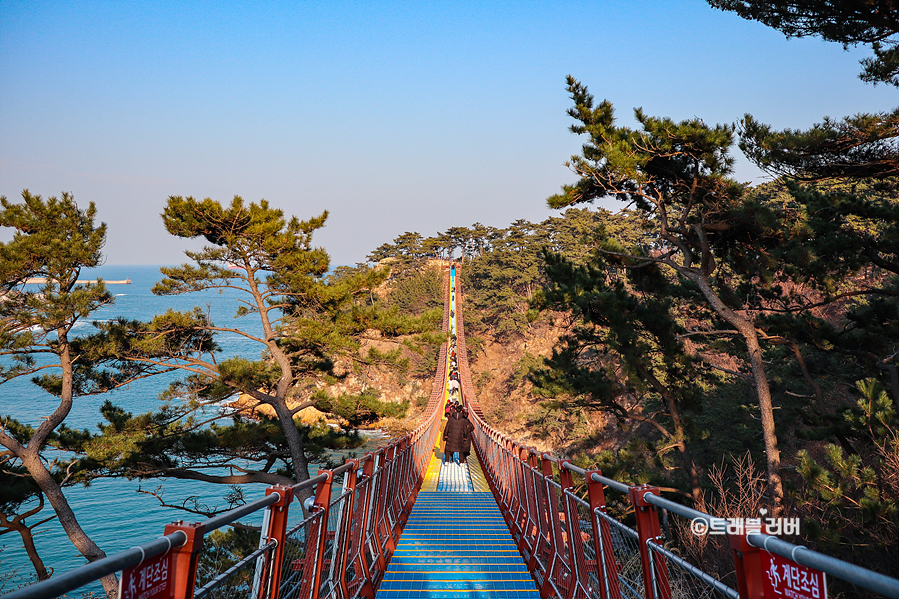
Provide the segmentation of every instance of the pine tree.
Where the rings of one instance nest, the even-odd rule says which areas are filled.
[[[663,435],[667,446],[676,448],[694,500],[701,499],[700,471],[687,444],[687,433],[681,410],[698,408],[703,376],[685,350],[680,336],[685,331],[672,316],[674,299],[665,293],[670,287],[657,265],[630,271],[627,277],[613,276],[601,253],[589,264],[579,265],[559,254],[546,254],[547,283],[538,300],[540,307],[570,311],[577,321],[541,369],[532,374],[531,380],[566,411],[585,409],[604,411],[622,421],[646,422]],[[649,408],[651,399],[661,399],[662,410]],[[666,428],[662,415],[666,416],[674,430]]]
[[[897,558],[895,541],[899,528],[899,470],[899,420],[894,403],[876,379],[857,381],[856,387],[861,396],[855,407],[843,413],[847,426],[847,435],[856,443],[851,453],[836,445],[829,444],[824,447],[822,459],[817,459],[807,450],[800,450],[797,471],[803,481],[799,489],[801,512],[806,518],[803,524],[806,535],[814,541],[821,543],[831,552],[841,551],[845,559],[888,572]]]
[[[810,181],[838,178],[885,178],[899,175],[899,148],[896,143],[899,132],[899,109],[877,113],[862,113],[841,119],[826,118],[806,131],[790,130],[776,131],[747,114],[741,122],[740,146],[749,158],[764,170],[777,176],[786,175],[795,179]],[[789,37],[817,36],[825,40],[840,43],[845,47],[863,44],[872,47],[875,56],[863,60],[862,80],[899,86],[899,7],[891,0],[706,0],[714,7],[734,12],[746,19],[756,20],[781,31]]]
[[[0,453],[5,474],[18,474],[25,470],[51,506],[73,545],[89,562],[104,558],[105,554],[81,527],[63,492],[67,462],[47,459],[47,451],[53,448],[76,399],[81,396],[99,393],[132,380],[134,372],[103,369],[102,364],[83,360],[83,339],[73,337],[73,327],[99,308],[113,302],[103,282],[78,284],[82,269],[98,266],[102,261],[101,250],[106,240],[106,224],[95,225],[96,208],[92,202],[87,209],[79,208],[70,194],[43,199],[24,190],[22,204],[15,204],[0,196],[0,225],[16,230],[12,240],[0,245],[0,354],[8,358],[0,369],[0,383],[27,376],[43,390],[58,398],[58,406],[35,427],[25,426],[7,417],[0,420],[0,442],[6,450]],[[117,578],[111,574],[101,580],[109,597],[117,591]],[[46,571],[29,551],[39,577],[45,577]],[[39,286],[37,291],[27,287],[29,283]]]
[[[759,229],[755,224],[766,217],[766,209],[756,204],[743,202],[744,188],[731,179],[734,127],[727,125],[708,126],[699,119],[678,122],[646,115],[640,108],[634,111],[640,129],[615,126],[613,107],[607,100],[596,106],[586,87],[569,75],[568,90],[575,105],[567,112],[576,120],[570,131],[588,137],[580,155],[573,156],[567,165],[580,177],[576,184],[563,186],[563,193],[548,198],[549,207],[560,208],[608,197],[629,203],[646,216],[659,250],[649,255],[606,247],[602,251],[625,262],[628,269],[662,264],[684,279],[706,304],[740,338],[750,364],[761,415],[769,487],[776,512],[782,509],[784,494],[770,388],[760,344],[760,335],[751,317],[744,313],[735,287],[743,277],[758,277],[767,281],[775,267],[766,248],[780,243],[776,229]]]
[[[736,13],[746,19],[755,20],[779,30],[789,37],[817,36],[829,41],[840,43],[845,47],[861,44],[871,46],[874,56],[862,60],[863,71],[860,76],[863,80],[875,83],[880,82],[899,87],[899,7],[894,0],[707,0],[711,6]]]
[[[826,118],[807,130],[776,130],[747,114],[741,121],[739,145],[746,155],[763,170],[779,177],[793,200],[790,235],[776,252],[789,264],[785,274],[828,294],[817,306],[825,305],[848,295],[833,292],[863,271],[880,269],[899,275],[897,256],[899,233],[899,143],[899,109],[877,113],[861,113],[841,119]],[[862,80],[899,86],[899,6],[890,0],[807,0],[783,1],[739,0],[708,0],[711,5],[766,24],[790,36],[815,36],[847,46],[870,45],[875,55],[863,60]],[[788,306],[798,316],[788,327],[816,345],[857,356],[889,373],[893,396],[899,401],[899,382],[889,329],[872,323],[893,322],[888,314],[896,312],[897,277],[879,277],[877,281],[846,291],[846,294],[888,298],[854,308],[848,314],[851,327],[839,332],[829,323],[819,323],[807,302]]]
[[[383,340],[420,331],[434,325],[432,317],[417,319],[403,317],[395,310],[384,310],[372,302],[370,291],[386,279],[389,270],[357,269],[338,277],[326,277],[330,262],[326,250],[312,246],[312,234],[326,223],[327,212],[308,220],[288,219],[264,200],[247,204],[237,196],[227,207],[210,199],[202,200],[172,196],[162,216],[169,233],[187,239],[202,237],[210,244],[197,252],[184,252],[194,263],[161,270],[166,277],[153,288],[155,294],[174,295],[204,290],[237,290],[243,296],[235,316],[251,315],[259,319],[263,333],[258,336],[233,326],[212,322],[199,307],[191,312],[168,312],[148,322],[117,322],[106,325],[106,345],[97,350],[160,370],[180,369],[190,376],[174,390],[207,400],[217,400],[239,392],[273,408],[289,452],[292,477],[297,481],[308,480],[308,430],[299,428],[293,418],[299,411],[311,406],[346,418],[355,423],[392,409],[370,393],[361,396],[333,398],[318,391],[317,386],[341,376],[336,364],[338,359],[394,367],[403,367],[399,348],[384,353],[371,348],[363,352],[363,341],[369,337]],[[265,356],[255,361],[242,356],[219,362],[213,335],[221,333],[238,335],[259,345]]]

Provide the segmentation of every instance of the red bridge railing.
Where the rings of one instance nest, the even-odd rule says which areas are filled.
[[[475,448],[489,484],[509,528],[539,588],[542,599],[636,599],[679,599],[686,598],[771,599],[782,597],[824,599],[826,582],[822,572],[887,597],[899,599],[899,580],[854,565],[781,540],[748,527],[733,531],[733,522],[706,514],[661,497],[659,489],[649,485],[631,486],[603,476],[599,470],[585,471],[570,462],[521,444],[488,425],[476,395],[468,363],[461,293],[457,293],[456,308],[460,377],[475,429]],[[725,534],[733,561],[734,589],[684,559],[662,533],[660,514],[691,528]],[[630,504],[634,514],[634,525],[626,525],[608,514],[606,492],[611,488],[621,503]],[[783,574],[783,567],[797,577],[777,578],[768,574]]]

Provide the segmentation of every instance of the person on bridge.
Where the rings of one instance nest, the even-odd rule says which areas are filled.
[[[450,456],[453,462],[458,463],[462,452],[466,450],[466,439],[467,441],[467,450],[470,451],[470,438],[474,427],[468,419],[463,415],[463,411],[461,406],[457,404],[454,407],[448,418],[444,432],[445,447],[444,456],[444,463],[450,462]]]
[[[469,411],[467,407],[463,405],[461,411],[462,416],[467,427],[466,428],[468,431],[463,440],[461,452],[461,459],[463,463],[467,462],[468,456],[471,450],[472,433],[475,428],[469,419]]]

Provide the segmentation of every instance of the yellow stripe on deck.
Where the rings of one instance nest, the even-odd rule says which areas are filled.
[[[468,457],[467,462],[474,492],[491,492],[491,491],[480,463],[475,452],[471,452]]]
[[[435,448],[423,480],[421,491],[428,492],[432,492],[436,491],[439,478],[439,475],[442,463],[441,459],[437,457],[438,450]]]
[[[484,473],[478,458],[475,452],[471,452],[467,459],[467,463],[474,492],[491,492]],[[437,487],[442,464],[439,451],[435,448],[424,476],[421,491],[428,492],[432,492],[437,491]]]

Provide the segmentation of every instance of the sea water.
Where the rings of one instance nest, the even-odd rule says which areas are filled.
[[[222,497],[231,490],[229,486],[187,480],[169,479],[131,480],[117,478],[96,480],[86,487],[80,485],[66,488],[65,493],[82,529],[109,555],[163,535],[164,525],[175,520],[199,521],[204,517],[161,506],[157,498],[138,490],[160,491],[166,503],[177,504],[191,497],[210,507],[222,509],[229,505]],[[175,296],[156,296],[151,291],[154,283],[162,278],[158,266],[104,266],[82,273],[81,279],[131,280],[131,284],[108,285],[115,302],[98,310],[76,326],[76,332],[93,329],[92,322],[121,318],[146,321],[168,309],[188,310],[198,306],[207,311],[215,324],[261,335],[262,329],[257,317],[234,318],[241,290],[212,290]],[[137,415],[163,406],[159,396],[179,375],[175,373],[149,378],[101,395],[76,398],[71,412],[65,422],[71,428],[98,431],[98,423],[104,421],[98,408],[107,400]],[[0,385],[0,413],[35,427],[58,406],[58,400],[38,388],[25,377]],[[37,549],[46,566],[61,574],[86,562],[73,546],[57,521],[53,520],[34,529]],[[0,593],[8,591],[34,575],[18,533],[10,532],[0,537]],[[259,359],[263,346],[237,333],[219,333],[216,338],[224,357],[242,355],[250,359]],[[265,484],[245,486],[245,498],[253,500],[264,495]],[[48,503],[41,513],[30,519],[33,523],[53,514]],[[16,574],[11,581],[1,582],[9,572]],[[243,522],[259,524],[250,517]]]

